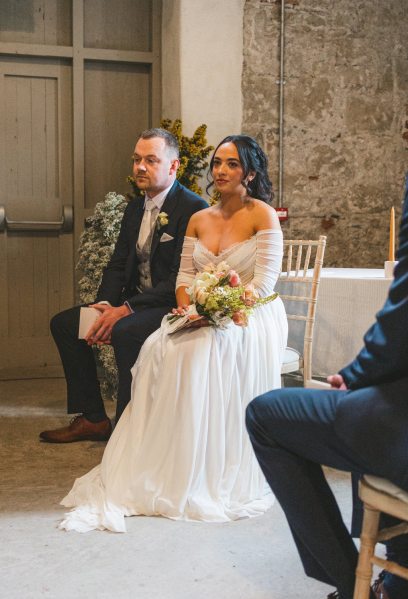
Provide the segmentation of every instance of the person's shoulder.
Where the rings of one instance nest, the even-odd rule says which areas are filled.
[[[189,220],[188,229],[188,235],[194,237],[198,237],[198,231],[204,228],[205,229],[212,226],[212,219],[214,212],[214,207],[207,205],[205,208],[194,211]]]
[[[126,217],[135,212],[140,204],[140,203],[144,201],[143,198],[137,197],[132,197],[127,201],[126,206],[124,212],[124,216],[127,216]]]
[[[139,202],[144,201],[144,198],[142,197],[131,197],[127,202],[126,208],[129,209],[135,209],[137,206]]]
[[[175,185],[174,192],[179,198],[187,202],[197,206],[201,206],[203,208],[208,208],[208,203],[204,199],[194,192],[190,190],[183,185],[176,181]]]
[[[264,229],[280,229],[280,223],[275,209],[264,201],[256,199],[253,199],[254,217],[255,225],[257,230]]]
[[[252,201],[255,209],[259,212],[262,213],[276,213],[275,209],[269,204],[265,201],[254,198],[251,198]]]
[[[206,206],[192,214],[191,219],[192,222],[196,222],[200,220],[206,219],[212,215],[214,208],[210,206],[209,207],[207,203]]]

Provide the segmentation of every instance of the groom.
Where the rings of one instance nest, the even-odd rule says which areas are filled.
[[[332,599],[352,599],[358,553],[322,471],[320,464],[361,475],[365,473],[387,478],[408,492],[408,188],[405,197],[400,233],[398,260],[388,298],[375,323],[365,335],[363,348],[355,360],[338,374],[328,378],[333,390],[289,389],[274,390],[257,398],[247,407],[247,426],[257,458],[270,485],[284,510],[307,575],[334,586],[338,589],[329,595]],[[386,572],[377,580],[372,589],[372,597],[379,599],[408,599],[408,581]],[[387,556],[401,565],[408,566],[408,534],[386,541]],[[354,510],[354,524],[359,524],[357,509]]]
[[[54,443],[66,443],[84,440],[107,440],[111,433],[111,424],[106,414],[100,391],[92,345],[97,344],[113,344],[117,366],[119,382],[116,418],[116,423],[130,399],[131,369],[146,338],[159,327],[162,319],[176,304],[175,287],[183,241],[189,218],[194,212],[207,207],[207,203],[175,180],[179,163],[179,150],[176,138],[165,129],[153,128],[143,132],[136,144],[133,157],[133,174],[138,188],[145,192],[144,199],[137,198],[130,201],[125,210],[118,239],[111,259],[104,272],[93,306],[100,312],[100,317],[87,333],[85,340],[78,340],[80,306],[63,311],[51,319],[51,331],[60,354],[67,384],[67,413],[79,413],[68,426],[39,433],[43,441]]]

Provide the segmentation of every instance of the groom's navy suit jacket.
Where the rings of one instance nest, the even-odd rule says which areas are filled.
[[[398,263],[395,270],[395,278],[391,285],[386,303],[377,316],[375,324],[369,329],[364,338],[364,347],[353,362],[340,371],[349,389],[354,392],[344,394],[336,414],[336,431],[345,444],[359,455],[367,457],[370,464],[376,464],[376,474],[386,478],[408,491],[408,189],[404,201],[397,257]]]
[[[150,264],[152,287],[140,292],[137,289],[139,282],[138,260],[136,252],[136,246],[144,210],[144,199],[138,198],[130,201],[125,210],[118,239],[111,259],[104,271],[103,277],[97,294],[96,301],[108,300],[113,306],[118,306],[126,300],[132,308],[140,307],[171,306],[175,305],[175,284],[180,262],[180,256],[187,224],[192,214],[199,210],[208,207],[207,203],[197,195],[175,181],[165,199],[161,211],[167,214],[168,224],[160,227],[156,227],[153,235],[150,256]]]

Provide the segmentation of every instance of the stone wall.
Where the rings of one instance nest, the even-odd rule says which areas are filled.
[[[328,236],[325,266],[382,267],[387,251],[390,206],[395,205],[398,219],[400,213],[404,176],[408,168],[408,62],[406,44],[407,19],[406,0],[287,0],[285,14],[285,65],[284,162],[283,205],[289,208],[289,222],[282,224],[286,238],[314,238],[321,234]],[[278,174],[279,110],[279,62],[280,0],[246,0],[244,12],[243,117],[242,131],[257,137],[270,157],[271,173],[277,191]]]

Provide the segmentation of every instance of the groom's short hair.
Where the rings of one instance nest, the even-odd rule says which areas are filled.
[[[162,128],[151,128],[144,131],[140,134],[140,139],[149,139],[157,137],[164,139],[165,143],[170,154],[175,158],[179,158],[179,145],[176,137],[170,132]]]

